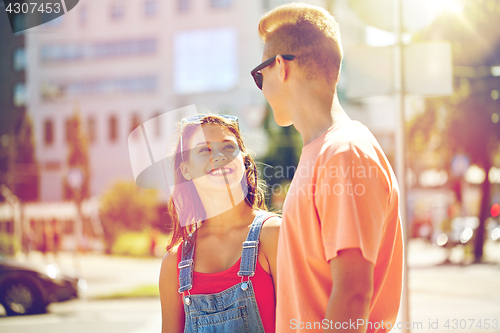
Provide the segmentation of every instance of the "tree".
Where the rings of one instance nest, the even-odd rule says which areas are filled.
[[[298,158],[302,147],[302,142],[300,134],[293,126],[285,127],[280,127],[276,125],[273,119],[273,111],[267,103],[265,122],[264,120],[264,129],[268,135],[268,150],[266,155],[262,160],[263,164],[260,171],[260,179],[265,180],[272,193],[274,190],[274,186],[281,186],[283,182],[291,181],[294,175],[298,162]],[[277,192],[281,193],[284,189],[280,188]],[[270,203],[268,199],[268,204]]]
[[[468,155],[472,163],[478,165],[488,172],[492,166],[493,154],[498,147],[500,136],[500,123],[498,119],[500,104],[498,93],[500,89],[500,77],[493,77],[490,71],[491,66],[500,65],[500,25],[497,20],[500,13],[500,2],[493,0],[467,0],[462,14],[458,15],[447,14],[440,17],[430,26],[415,38],[422,41],[435,40],[443,40],[451,42],[455,77],[455,92],[451,97],[431,98],[427,100],[427,109],[410,131],[410,143],[416,144],[417,132],[427,140],[436,132],[441,133],[441,140],[435,148],[443,153],[444,159],[449,166],[453,155],[460,151]],[[480,262],[482,258],[485,232],[485,221],[490,216],[489,209],[491,203],[490,194],[490,184],[487,178],[482,184],[482,198],[474,252],[476,262]],[[446,126],[439,126],[436,115],[439,110],[444,110]]]
[[[74,115],[67,121],[66,134],[68,145],[68,151],[67,164],[69,169],[75,168],[81,171],[82,177],[81,188],[77,191],[71,188],[67,178],[64,179],[63,184],[63,189],[64,199],[69,200],[73,199],[79,201],[90,197],[90,174],[87,139],[82,125],[80,116],[78,111],[75,111]]]
[[[158,218],[158,196],[156,190],[148,190],[137,187],[135,182],[125,181],[118,181],[108,190],[102,195],[100,207],[101,219],[103,225],[106,244],[106,251],[109,255],[113,244],[120,232],[127,231],[138,231],[153,225]]]

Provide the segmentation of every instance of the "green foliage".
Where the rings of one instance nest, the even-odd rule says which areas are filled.
[[[111,253],[115,255],[144,257],[151,256],[152,233],[150,229],[146,229],[141,232],[124,232],[119,235],[112,246]],[[165,249],[169,236],[167,235],[157,233],[155,236],[155,247],[159,247]]]
[[[409,138],[411,153],[415,155],[412,163],[418,164],[418,160],[425,160],[423,146],[430,145],[432,149],[449,168],[452,156],[458,153],[464,153],[469,156],[471,162],[478,165],[488,172],[492,165],[500,139],[500,122],[494,122],[494,113],[498,114],[500,107],[500,100],[493,98],[493,90],[500,90],[500,77],[492,77],[490,70],[491,66],[500,65],[500,24],[498,20],[500,13],[500,2],[493,0],[468,0],[461,15],[448,14],[441,16],[430,26],[415,37],[415,41],[428,41],[443,40],[451,43],[455,79],[454,84],[455,92],[451,97],[428,98],[426,112],[410,123]],[[476,261],[480,261],[483,253],[484,223],[489,216],[490,198],[490,183],[486,181],[481,185],[483,193],[479,218],[480,222],[477,232],[477,240],[474,250]],[[438,121],[440,110],[444,110],[443,125]],[[436,135],[440,141],[434,145],[430,144]]]
[[[1,234],[0,235],[0,254],[6,256],[13,256],[14,254],[20,250],[20,245],[18,240],[14,235],[10,234],[3,233]]]
[[[138,231],[150,227],[155,223],[158,217],[157,209],[158,201],[158,196],[156,190],[149,190],[138,188],[134,182],[126,181],[117,181],[110,189],[105,192],[101,198],[100,206],[101,218],[103,225],[107,247],[107,252],[110,253],[113,244],[117,236],[124,231]]]
[[[102,300],[111,299],[133,298],[154,297],[159,297],[159,288],[158,284],[148,285],[142,285],[126,290],[116,292],[106,295],[97,296],[96,299]]]

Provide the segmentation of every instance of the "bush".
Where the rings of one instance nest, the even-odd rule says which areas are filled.
[[[106,245],[106,252],[111,254],[116,237],[123,232],[144,230],[150,228],[155,222],[158,217],[157,207],[158,203],[158,196],[156,191],[142,189],[136,186],[135,182],[123,181],[117,181],[101,198],[101,204],[100,211],[105,235]]]
[[[0,235],[0,254],[6,256],[11,256],[15,255],[16,252],[20,250],[20,245],[18,240],[14,235],[8,234],[3,234],[5,233],[1,234]]]
[[[111,253],[116,255],[135,256],[151,256],[151,239],[152,233],[150,228],[141,232],[125,232],[119,235],[116,239],[111,249]],[[156,238],[155,245],[155,251],[157,255],[161,255],[160,250],[165,248],[168,236],[162,234],[158,234]]]

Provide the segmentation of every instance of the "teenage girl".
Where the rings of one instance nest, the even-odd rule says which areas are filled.
[[[169,210],[173,223],[172,238],[167,247],[168,252],[162,261],[159,284],[162,313],[162,332],[275,332],[275,288],[277,243],[281,219],[265,210],[264,192],[258,179],[255,162],[243,143],[236,117],[221,115],[199,116],[183,118],[181,125],[181,133],[174,160],[175,186],[169,202]]]

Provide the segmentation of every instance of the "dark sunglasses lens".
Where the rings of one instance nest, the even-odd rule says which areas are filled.
[[[263,80],[263,76],[262,74],[257,72],[257,73],[254,74],[254,80],[259,89],[263,90],[262,89]]]

